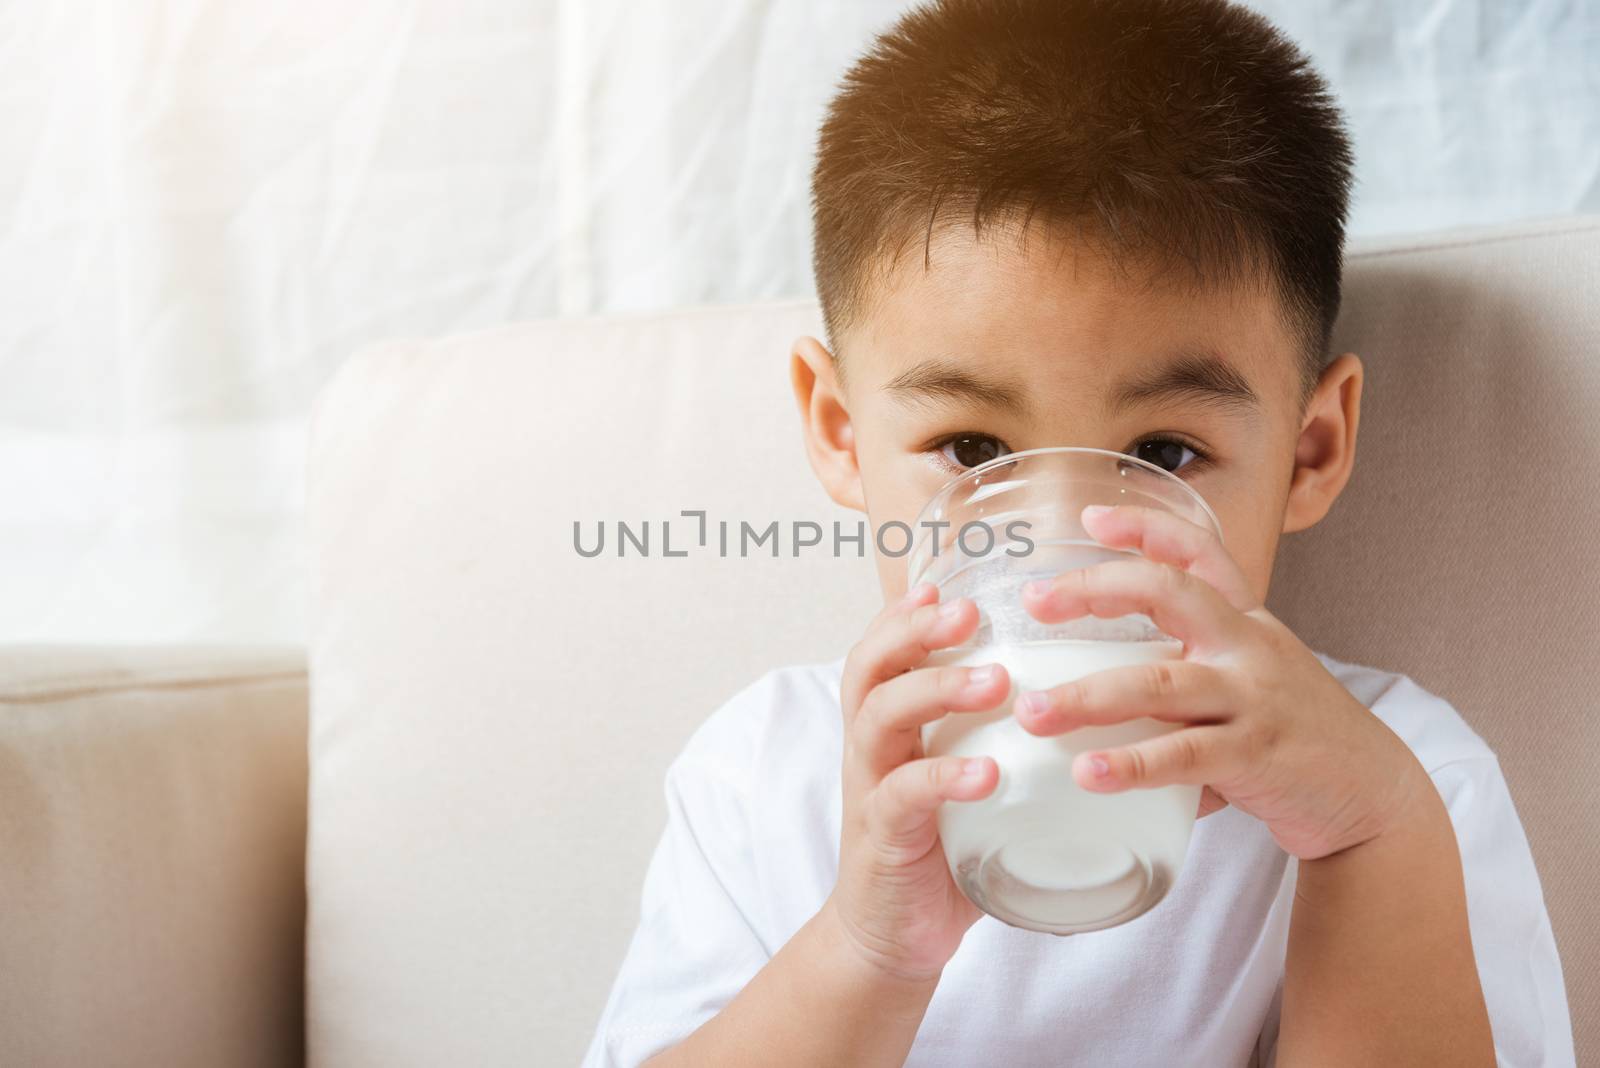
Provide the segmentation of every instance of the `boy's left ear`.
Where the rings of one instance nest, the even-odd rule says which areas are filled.
[[[815,338],[803,335],[793,343],[790,359],[791,383],[801,419],[804,442],[811,467],[827,493],[837,504],[859,511],[866,511],[857,457],[853,425],[847,408],[833,355]]]
[[[1324,368],[1303,415],[1294,460],[1295,464],[1284,516],[1283,533],[1290,533],[1308,528],[1322,519],[1345,487],[1353,470],[1364,370],[1358,356],[1346,352]]]

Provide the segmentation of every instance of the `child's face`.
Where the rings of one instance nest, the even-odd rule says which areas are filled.
[[[1308,403],[1301,388],[1299,344],[1284,322],[1277,290],[1264,284],[1200,290],[1175,271],[1165,280],[1128,268],[1123,272],[1087,249],[1035,231],[1023,249],[1013,236],[978,241],[969,234],[935,238],[928,269],[914,252],[877,291],[860,321],[840,338],[845,386],[840,385],[828,352],[811,337],[796,342],[792,367],[813,467],[836,502],[867,512],[873,531],[892,520],[913,524],[923,504],[954,474],[1004,452],[1051,446],[1083,446],[1131,453],[1177,473],[1204,497],[1220,519],[1226,548],[1264,599],[1279,535],[1320,520],[1349,477],[1359,405],[1361,367],[1354,356],[1341,357],[1327,369]],[[886,600],[906,589],[905,558],[878,555],[878,568]]]

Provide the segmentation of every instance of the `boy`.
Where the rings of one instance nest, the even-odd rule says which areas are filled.
[[[1402,678],[1316,656],[1262,607],[1278,537],[1318,522],[1350,478],[1363,374],[1356,355],[1325,359],[1338,301],[1351,156],[1336,108],[1303,57],[1259,17],[1219,0],[947,0],[906,14],[849,73],[823,127],[814,177],[816,276],[831,348],[800,338],[790,360],[810,463],[832,498],[882,524],[914,521],[921,504],[953,474],[1008,451],[1069,444],[1129,452],[1186,478],[1217,512],[1228,543],[1174,518],[1125,507],[1084,516],[1096,538],[1143,555],[1030,585],[1023,604],[1042,621],[1143,612],[1186,646],[1178,663],[1110,670],[1016,700],[1014,715],[1036,735],[1152,714],[1181,728],[1134,746],[1079,754],[1070,772],[1089,791],[1204,784],[1201,813],[1179,881],[1157,909],[1121,927],[1062,939],[1011,928],[981,914],[953,887],[936,832],[937,806],[984,798],[998,783],[994,761],[924,758],[917,729],[938,716],[998,708],[1011,688],[1003,668],[925,668],[927,653],[964,642],[979,624],[972,602],[905,585],[904,558],[878,557],[886,607],[842,663],[775,671],[732,700],[698,731],[668,774],[669,823],[646,880],[642,919],[588,1055],[592,1064],[722,1065],[1571,1064],[1571,1039],[1558,959],[1530,854],[1493,754],[1448,705]]]

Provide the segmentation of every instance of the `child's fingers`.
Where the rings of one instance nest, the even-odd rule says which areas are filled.
[[[939,601],[938,587],[930,582],[924,582],[911,587],[904,595],[882,607],[869,623],[865,631],[870,633],[891,619],[909,614],[919,607]]]
[[[902,597],[886,606],[874,620],[874,624],[880,621],[894,616],[908,614],[916,608],[937,601],[939,597],[938,587],[930,582],[922,582],[910,588]]]
[[[1227,743],[1228,729],[1219,725],[1184,727],[1161,736],[1128,746],[1080,753],[1074,760],[1072,770],[1076,781],[1085,789],[1097,792],[1113,792],[1136,787],[1148,788],[1177,784],[1204,784],[1226,780],[1232,770]]]
[[[947,666],[912,670],[876,686],[866,696],[859,711],[849,727],[854,755],[874,782],[915,755],[920,727],[950,712],[967,712],[991,709],[999,705],[1009,693],[1010,681],[1005,668],[998,664],[969,667]]]
[[[906,605],[904,610],[890,612],[875,621],[846,658],[841,685],[841,701],[846,722],[851,722],[868,694],[876,686],[920,665],[931,651],[960,644],[977,629],[979,611],[969,599],[959,598],[948,602]]]
[[[1229,718],[1237,702],[1225,673],[1208,664],[1175,659],[1101,670],[1049,689],[1018,694],[1013,712],[1021,725],[1035,735],[1048,736],[1085,726],[1114,724],[1143,716],[1174,722],[1214,722]]]
[[[998,767],[991,757],[967,758],[948,756],[915,760],[894,769],[870,794],[866,811],[868,833],[891,861],[908,862],[921,858],[933,845],[938,832],[934,816],[939,805],[946,800],[967,801],[980,799],[991,793],[998,783]]]
[[[1051,579],[1031,581],[1024,586],[1023,601],[1028,612],[1042,623],[1057,623],[1085,616],[1113,618],[1138,612],[1148,616],[1158,629],[1185,643],[1185,647],[1226,647],[1237,633],[1244,617],[1208,583],[1180,569],[1139,558],[1131,558],[1064,572]]]
[[[1197,576],[1218,590],[1233,607],[1246,612],[1259,605],[1238,565],[1212,532],[1171,513],[1141,506],[1123,505],[1119,506],[1091,506],[1083,510],[1082,519],[1085,529],[1107,547],[1137,550],[1148,559],[1172,566]]]

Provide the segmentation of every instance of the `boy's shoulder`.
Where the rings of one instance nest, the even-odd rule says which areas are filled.
[[[837,772],[842,746],[842,728],[839,693],[843,664],[843,658],[828,663],[806,663],[770,669],[724,702],[693,733],[676,762],[718,772],[734,786],[748,787],[768,773],[762,765],[778,766],[792,773]]]
[[[1464,760],[1495,757],[1493,751],[1446,699],[1422,687],[1406,675],[1339,660],[1322,653],[1317,653],[1318,660],[1353,696],[1367,707],[1405,742],[1430,774],[1442,766]]]

